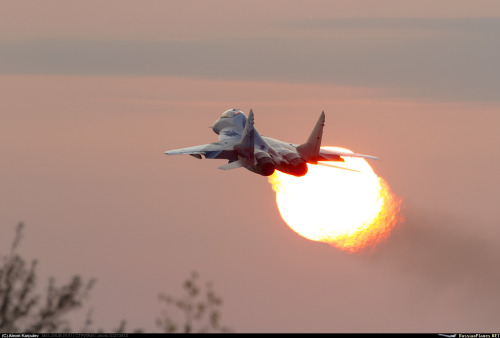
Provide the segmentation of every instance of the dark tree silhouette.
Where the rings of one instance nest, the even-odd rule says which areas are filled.
[[[184,294],[182,298],[177,298],[163,294],[159,294],[159,300],[167,305],[169,308],[162,311],[162,317],[157,319],[157,326],[167,333],[189,333],[230,332],[228,328],[220,324],[222,300],[213,290],[211,283],[207,283],[204,289],[199,286],[198,274],[194,271],[189,278],[183,283]],[[175,319],[171,314],[172,312],[176,313]]]
[[[49,279],[47,291],[44,295],[38,294],[35,289],[37,260],[28,263],[16,251],[22,238],[23,224],[19,223],[16,228],[16,234],[9,254],[3,257],[0,267],[0,333],[13,333],[17,332],[30,333],[72,332],[69,321],[65,319],[66,314],[81,307],[95,283],[94,279],[85,282],[79,275],[74,275],[68,283],[57,287],[54,277]],[[203,290],[199,285],[198,274],[194,273],[183,283],[184,297],[176,298],[162,294],[158,298],[166,303],[169,309],[162,311],[162,317],[156,321],[159,328],[168,333],[173,332],[228,332],[227,328],[220,325],[220,308],[222,304],[221,298],[215,294],[209,282]],[[78,332],[106,332],[101,329],[93,329],[92,308],[87,314],[83,327]],[[126,330],[126,321],[122,320],[117,328],[111,331],[116,333],[133,332],[142,332],[142,329]],[[175,313],[180,314],[181,319],[177,320],[170,316],[173,307]]]
[[[95,283],[94,279],[84,282],[80,276],[76,275],[71,278],[70,282],[58,287],[52,277],[49,281],[49,285],[45,297],[35,293],[37,260],[33,260],[29,265],[16,251],[22,237],[23,224],[19,223],[16,229],[16,235],[9,254],[3,258],[3,263],[0,267],[0,332],[70,332],[69,323],[63,318],[67,313],[82,306],[83,301]]]

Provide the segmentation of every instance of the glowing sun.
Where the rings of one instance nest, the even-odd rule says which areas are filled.
[[[389,235],[391,230],[397,222],[400,202],[394,198],[387,183],[381,178],[376,175],[368,163],[363,158],[353,158],[345,157],[345,162],[324,162],[352,170],[347,170],[319,165],[308,165],[309,171],[304,177],[296,177],[277,171],[268,178],[276,194],[276,200],[280,214],[289,227],[302,236],[311,240],[325,242],[352,253],[371,247]],[[323,147],[328,149],[351,152],[347,149],[335,147]]]

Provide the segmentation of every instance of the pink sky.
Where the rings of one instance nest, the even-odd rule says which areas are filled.
[[[0,83],[1,100],[0,151],[2,158],[0,181],[1,248],[8,248],[14,235],[14,226],[21,220],[27,225],[20,253],[39,260],[39,289],[44,289],[47,276],[55,276],[61,284],[75,274],[98,279],[87,305],[93,308],[96,326],[111,330],[124,318],[132,326],[155,332],[155,318],[161,314],[157,293],[181,294],[181,282],[195,269],[204,280],[212,280],[216,291],[224,300],[222,322],[237,332],[383,332],[492,331],[498,328],[498,227],[499,103],[492,94],[482,101],[475,94],[461,100],[458,93],[467,93],[467,85],[430,98],[424,85],[403,77],[379,86],[370,81],[328,83],[308,78],[254,78],[243,72],[235,79],[198,73],[155,76],[143,74],[63,73],[56,67],[48,73],[33,57],[34,73],[20,74],[4,62]],[[296,235],[280,218],[268,180],[245,170],[225,172],[216,169],[222,162],[163,155],[165,150],[215,141],[217,137],[208,127],[228,108],[254,109],[257,129],[264,135],[292,142],[305,141],[321,110],[327,114],[323,145],[338,146],[382,157],[372,167],[403,200],[406,222],[372,255],[355,257]],[[382,1],[376,6],[363,1],[291,2],[166,2],[53,2],[42,5],[38,2],[8,2],[0,15],[0,48],[8,49],[6,43],[50,39],[89,40],[234,39],[273,37],[335,39],[312,28],[289,27],[281,23],[312,19],[351,18],[469,18],[499,17],[500,7],[496,2],[418,1]],[[373,29],[344,29],[342,39],[350,43],[353,33],[371,37]],[[494,80],[476,85],[493,94],[497,89]],[[443,79],[436,74],[435,87],[451,85],[453,77]],[[486,63],[469,69],[473,75],[491,65]],[[469,23],[452,23],[451,31]],[[296,66],[298,73],[305,70],[303,63]],[[315,56],[304,55],[311,64]],[[407,88],[403,96],[397,85]],[[356,59],[363,70],[363,59]]]

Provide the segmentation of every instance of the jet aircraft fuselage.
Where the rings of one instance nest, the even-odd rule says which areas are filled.
[[[232,109],[224,112],[221,117],[212,126],[213,131],[219,135],[219,142],[174,150],[165,152],[169,155],[188,154],[201,159],[203,154],[204,158],[215,159],[227,159],[229,163],[218,168],[225,170],[243,167],[251,171],[264,176],[269,176],[276,170],[296,176],[304,176],[308,170],[307,164],[321,164],[336,167],[342,169],[346,168],[318,162],[329,161],[344,161],[343,156],[378,159],[373,156],[334,151],[320,148],[325,118],[323,111],[307,141],[300,145],[285,142],[260,135],[254,125],[254,115],[251,109],[248,118],[240,109]]]

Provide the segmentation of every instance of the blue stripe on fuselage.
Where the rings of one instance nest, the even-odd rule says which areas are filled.
[[[205,153],[205,157],[209,159],[214,159],[223,151],[206,151]]]

